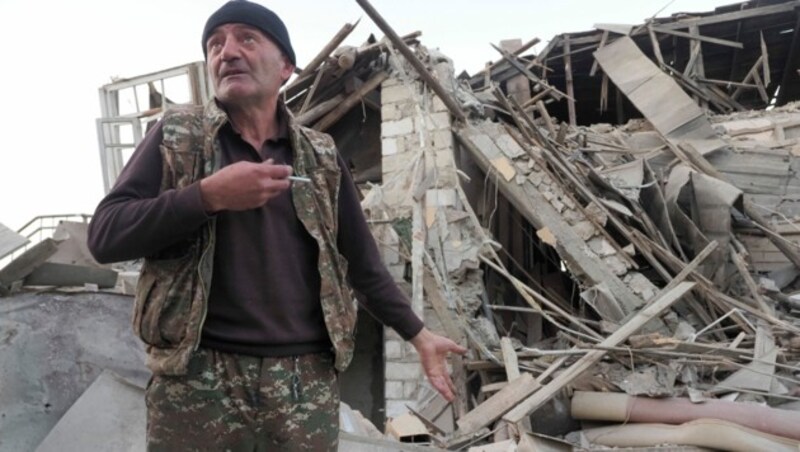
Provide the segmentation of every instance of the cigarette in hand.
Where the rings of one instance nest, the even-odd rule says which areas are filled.
[[[311,182],[311,179],[306,177],[298,176],[288,176],[288,179],[292,181],[299,182]]]

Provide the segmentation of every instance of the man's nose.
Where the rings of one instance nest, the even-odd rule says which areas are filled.
[[[238,42],[233,37],[229,37],[229,38],[225,40],[220,51],[220,56],[222,60],[229,60],[238,57],[240,48]]]

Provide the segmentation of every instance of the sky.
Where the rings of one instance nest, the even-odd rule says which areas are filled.
[[[223,4],[223,0],[0,0],[0,42],[3,50],[0,71],[0,222],[15,230],[37,215],[91,213],[104,194],[95,121],[100,115],[99,88],[116,77],[132,77],[204,59],[199,38],[207,17]],[[371,0],[373,6],[400,35],[420,30],[422,44],[439,49],[453,60],[457,71],[477,72],[487,62],[499,58],[489,44],[518,37],[524,42],[538,36],[542,42],[533,50],[541,50],[555,34],[592,30],[596,23],[638,24],[657,13],[660,18],[678,12],[703,12],[734,2],[714,0],[522,0]],[[311,60],[344,24],[362,20],[344,44],[358,46],[373,32],[379,39],[383,35],[354,0],[258,0],[278,13],[287,25],[299,66]]]

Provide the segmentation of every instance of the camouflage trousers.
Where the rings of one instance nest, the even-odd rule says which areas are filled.
[[[147,418],[147,447],[150,452],[211,451],[336,451],[339,431],[339,391],[332,353],[309,354],[296,357],[264,358],[231,354],[200,348],[190,359],[188,374],[181,376],[153,376],[146,391]]]

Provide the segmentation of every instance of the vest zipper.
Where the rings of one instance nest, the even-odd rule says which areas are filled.
[[[207,316],[208,306],[208,299],[209,295],[206,291],[206,285],[203,276],[203,265],[208,253],[215,245],[216,238],[215,223],[215,219],[211,219],[209,226],[209,242],[201,254],[198,264],[198,278],[200,281],[200,287],[203,293],[203,306],[201,318],[198,325],[195,343],[193,347],[193,351],[197,351],[201,342],[202,330]],[[221,164],[221,153],[217,148],[217,136],[224,122],[216,125],[212,133],[213,140],[212,145],[213,149],[212,156],[214,163],[211,169],[211,174],[215,173],[219,168]],[[201,178],[208,176],[204,174]]]
[[[209,243],[203,251],[199,260],[198,277],[200,281],[200,290],[202,291],[203,303],[202,315],[198,325],[195,343],[193,347],[193,351],[197,351],[198,348],[201,341],[202,329],[207,316],[208,306],[208,295],[206,292],[206,285],[203,276],[203,264],[209,251],[215,244],[215,227],[209,226],[210,231],[209,236]]]

